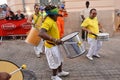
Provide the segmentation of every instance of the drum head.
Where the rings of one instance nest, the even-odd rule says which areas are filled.
[[[10,73],[20,68],[14,63],[9,61],[4,60],[0,60],[0,70],[1,72],[5,72]],[[17,72],[11,76],[10,80],[23,80],[23,75],[21,71],[19,71]]]
[[[109,36],[109,33],[100,33],[98,34],[96,35],[98,36]]]
[[[66,41],[70,39],[79,34],[79,32],[74,32],[62,38],[61,40],[65,42]]]

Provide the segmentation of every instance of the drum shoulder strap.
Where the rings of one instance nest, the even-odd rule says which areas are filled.
[[[40,16],[40,13],[37,17],[37,19],[36,19],[34,24],[36,24]]]

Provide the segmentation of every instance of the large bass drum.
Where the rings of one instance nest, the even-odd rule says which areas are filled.
[[[10,61],[4,60],[0,60],[0,72],[5,72],[10,73],[20,68],[21,67],[19,67],[14,63]],[[10,80],[25,80],[23,78],[23,74],[21,70],[17,71],[16,73],[11,76]]]
[[[61,40],[64,41],[63,47],[65,51],[68,58],[74,58],[79,56],[85,52],[85,50],[86,52],[85,47],[81,39],[80,40],[79,32],[74,32],[62,38]]]
[[[11,76],[10,80],[37,80],[37,78],[34,72],[29,70],[19,69],[21,68],[14,63],[10,61],[4,60],[0,60],[0,72],[6,72],[10,74],[11,74]]]

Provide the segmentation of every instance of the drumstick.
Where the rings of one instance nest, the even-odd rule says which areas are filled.
[[[93,33],[90,33],[93,35],[97,37],[97,35]]]
[[[77,44],[77,42],[64,42],[64,44]]]
[[[10,75],[12,75],[17,72],[21,70],[22,69],[26,69],[26,67],[27,67],[24,63],[21,67],[10,73]]]
[[[64,44],[76,44],[81,45],[83,43],[80,41],[78,42],[64,42]]]

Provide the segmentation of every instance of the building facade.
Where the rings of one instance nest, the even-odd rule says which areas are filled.
[[[92,8],[96,8],[98,12],[98,18],[100,22],[105,29],[107,33],[113,34],[110,32],[113,32],[117,27],[120,23],[120,21],[117,21],[119,17],[115,14],[118,12],[119,12],[120,7],[119,2],[120,4],[120,0],[63,0],[65,1],[66,9],[68,12],[68,16],[65,20],[65,33],[67,34],[74,31],[78,31],[80,28],[80,21],[81,23],[80,16],[80,11],[85,8],[85,2],[88,1],[90,2],[90,7]],[[61,1],[64,1],[62,0],[7,0],[7,2],[9,6],[14,12],[18,10],[19,9],[26,13],[28,15],[32,14],[34,10],[33,7],[35,3],[38,3],[43,6],[46,4],[49,4],[50,1],[52,4],[59,5]],[[72,25],[69,25],[70,24]]]

